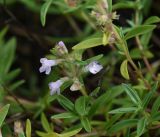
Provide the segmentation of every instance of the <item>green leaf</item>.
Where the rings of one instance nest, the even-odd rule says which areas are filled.
[[[71,48],[75,50],[84,49],[95,47],[101,45],[102,45],[102,38],[90,38],[92,39],[88,39],[86,40],[81,42],[73,47]]]
[[[125,8],[130,9],[135,9],[137,6],[135,2],[129,1],[125,1],[123,2],[119,2],[114,4],[113,6],[113,10],[122,9],[127,9]]]
[[[86,117],[82,117],[81,119],[81,123],[84,128],[87,132],[91,132],[91,125],[89,119]]]
[[[76,115],[72,113],[68,112],[65,113],[57,114],[51,117],[53,119],[60,119],[71,118],[76,117]]]
[[[156,91],[158,86],[158,82],[156,82],[152,88],[151,91],[148,92],[150,93],[146,94],[145,98],[144,96],[144,99],[142,103],[142,107],[145,109],[149,103],[149,102],[153,96],[153,95]]]
[[[103,54],[102,54],[95,56],[86,60],[85,62],[89,63],[93,61],[97,61],[101,59],[103,56]]]
[[[160,106],[160,95],[155,101],[151,110],[151,115],[152,115],[157,112]]]
[[[137,119],[126,119],[128,120],[123,120],[117,123],[111,127],[108,131],[109,134],[115,133],[125,128],[131,127],[136,125],[138,121]]]
[[[83,50],[74,50],[73,52],[75,60],[82,61],[83,54],[85,50],[81,49]]]
[[[153,12],[151,10],[152,2],[154,1],[150,0],[142,0],[141,3],[141,4],[143,7],[142,6],[142,11],[145,17],[146,16],[150,13],[148,12]],[[139,5],[139,2],[138,3]]]
[[[142,50],[141,52],[138,48],[135,48],[130,51],[130,55],[132,59],[141,59],[142,57],[142,52],[141,54]],[[143,50],[143,54],[146,58],[150,58],[154,57],[154,56],[151,51],[147,50]],[[144,36],[144,35],[143,34],[143,36]]]
[[[113,110],[108,113],[112,114],[121,113],[127,113],[134,112],[139,108],[134,107],[131,107],[127,108],[120,108]]]
[[[144,34],[149,32],[156,28],[156,25],[140,25],[142,26],[138,26],[131,29],[125,36],[125,40],[127,40],[136,36]]]
[[[10,105],[8,105],[10,104],[6,105],[0,109],[0,129],[2,127],[3,121],[4,121],[9,109]]]
[[[4,29],[0,31],[0,48],[3,44],[3,41],[4,37],[6,34],[8,30],[8,27],[5,27]]]
[[[160,22],[160,18],[157,16],[152,16],[148,18],[144,23],[146,25],[150,25],[151,24]]]
[[[25,137],[25,136],[24,132],[20,133],[19,132],[18,137]]]
[[[66,132],[68,133],[59,134],[59,137],[70,137],[75,135],[81,131],[81,128],[79,128],[77,129],[72,131]]]
[[[103,54],[102,54],[95,56],[88,59],[84,61],[77,61],[73,62],[76,64],[83,65],[81,66],[87,65],[91,62],[93,61],[97,61],[101,59],[103,56]],[[79,51],[78,49],[77,51]]]
[[[151,118],[152,122],[157,121],[159,121],[160,119],[160,112],[154,112],[156,113],[152,114]]]
[[[128,64],[128,60],[124,60],[121,65],[120,70],[121,74],[125,79],[129,80],[130,79],[129,76],[127,64]]]
[[[102,43],[104,46],[108,44],[108,37],[107,33],[103,33]]]
[[[105,125],[106,130],[110,129],[115,122],[118,121],[120,121],[118,120],[122,118],[120,117],[124,114],[120,113],[122,114],[116,114],[111,117],[110,118],[106,123],[106,127]]]
[[[92,91],[89,95],[90,96],[94,97],[95,95],[96,97],[99,92],[100,91],[100,87],[98,87]]]
[[[29,119],[27,119],[26,124],[26,137],[31,137],[31,123]]]
[[[127,128],[127,129],[126,133],[124,137],[130,137],[131,132],[130,134],[130,128]]]
[[[16,47],[16,40],[17,39],[13,38],[11,39],[4,45],[3,50],[1,47],[0,52],[0,65],[1,63],[0,72],[0,77],[4,77],[9,70],[13,61]]]
[[[14,90],[21,85],[25,83],[25,81],[24,80],[20,80],[18,81],[14,82],[16,83],[11,84],[10,89],[10,90]]]
[[[44,113],[42,113],[41,116],[41,121],[43,128],[46,132],[52,132],[52,130],[46,117]]]
[[[49,93],[47,100],[48,103],[50,103],[57,99],[58,95],[56,94],[55,94],[51,96],[50,95]]]
[[[59,134],[55,133],[56,132],[48,133],[43,132],[39,131],[36,131],[36,134],[41,137],[59,137]]]
[[[138,95],[137,93],[131,86],[126,84],[122,84],[125,91],[126,92],[133,102],[134,103],[138,106],[141,106],[142,104],[141,100]]]
[[[40,14],[40,18],[41,20],[42,26],[44,26],[46,21],[46,15],[49,8],[52,2],[52,0],[47,0],[42,6]]]
[[[41,131],[36,131],[36,134],[41,137],[47,136],[46,135],[46,133]],[[58,137],[58,136],[57,135],[57,137]]]
[[[20,69],[16,69],[11,71],[6,75],[8,76],[4,77],[4,81],[8,82],[9,81],[13,80],[14,79],[20,74],[21,70]]]
[[[75,109],[80,116],[84,116],[86,113],[86,98],[87,97],[83,96],[79,98],[78,98],[75,103]]]
[[[112,0],[107,0],[108,4],[108,10],[111,14],[112,10]]]
[[[150,47],[149,43],[151,39],[152,35],[152,33],[153,31],[150,32],[145,34],[141,36],[140,40],[142,45],[143,45],[144,49],[147,49],[145,50],[149,49],[149,45]],[[146,56],[146,55],[145,54],[145,56]]]
[[[62,106],[64,108],[69,111],[75,112],[74,111],[74,105],[70,100],[65,97],[61,95],[58,96],[58,101]]]
[[[110,89],[108,92],[107,90],[107,92],[103,94],[95,100],[90,109],[88,113],[88,116],[92,117],[101,106],[103,106],[103,105],[106,101],[110,99],[111,91]]]
[[[143,118],[139,120],[137,124],[137,136],[140,137],[144,132],[146,126],[147,120],[144,118]]]

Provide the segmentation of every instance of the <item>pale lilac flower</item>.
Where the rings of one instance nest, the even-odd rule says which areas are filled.
[[[56,47],[58,51],[61,55],[69,53],[68,52],[68,51],[63,41],[62,41],[58,42],[58,43]]]
[[[49,83],[50,95],[56,94],[60,94],[60,89],[61,85],[65,82],[61,80],[57,80],[56,82],[51,82]]]
[[[95,74],[102,70],[103,68],[104,67],[97,62],[98,61],[94,61],[90,63],[85,67],[85,69],[93,74]]]
[[[46,72],[44,73],[48,75],[50,73],[51,69],[51,67],[57,65],[58,62],[55,60],[49,60],[46,58],[42,58],[41,57],[40,62],[42,65],[39,69],[40,73],[44,72]]]

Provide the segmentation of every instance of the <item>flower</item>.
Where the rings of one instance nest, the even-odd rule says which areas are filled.
[[[85,69],[93,74],[95,74],[99,72],[99,70],[100,72],[102,68],[103,70],[103,66],[98,63],[97,61],[94,61],[90,63],[85,67]]]
[[[58,42],[58,44],[56,46],[56,48],[58,52],[60,55],[67,54],[68,52],[68,51],[63,41],[62,41]]]
[[[57,94],[55,93],[60,94],[60,88],[61,86],[64,82],[62,80],[58,80],[55,82],[51,82],[49,83],[50,95]]]
[[[51,69],[51,67],[56,65],[59,63],[55,60],[49,60],[46,58],[41,58],[40,61],[42,64],[42,65],[39,69],[40,73],[44,72],[46,72],[44,73],[48,75],[50,73]]]

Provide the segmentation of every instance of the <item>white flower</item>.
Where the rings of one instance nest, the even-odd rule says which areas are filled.
[[[60,88],[63,83],[65,83],[61,80],[57,80],[56,82],[51,82],[49,83],[50,95],[56,94],[60,94]]]
[[[42,64],[42,65],[39,69],[40,73],[44,72],[46,72],[44,73],[48,75],[50,73],[51,69],[51,67],[57,65],[58,62],[55,60],[49,60],[46,58],[41,58],[40,61]]]
[[[93,74],[95,74],[99,72],[99,70],[100,72],[102,68],[103,70],[103,66],[98,63],[97,61],[94,61],[90,63],[85,67],[85,69]]]

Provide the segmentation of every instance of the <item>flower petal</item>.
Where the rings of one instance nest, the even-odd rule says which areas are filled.
[[[52,66],[58,65],[57,64],[55,60],[47,60],[47,63],[46,64],[51,67]]]
[[[60,94],[60,88],[58,88],[56,92],[59,96]]]
[[[50,74],[51,71],[51,67],[46,67],[46,68],[45,72],[46,70],[45,74],[47,75]]]
[[[47,58],[41,58],[40,61],[40,63],[45,63],[43,62],[47,61]]]
[[[50,95],[53,95],[57,92],[55,90],[50,90]]]
[[[93,74],[95,74],[99,72],[99,70],[100,72],[102,68],[103,70],[103,66],[98,63],[97,61],[95,61],[91,62],[88,66],[87,64],[86,69],[92,73]]]
[[[46,67],[45,66],[41,66],[39,69],[40,73],[44,72],[46,69]]]

